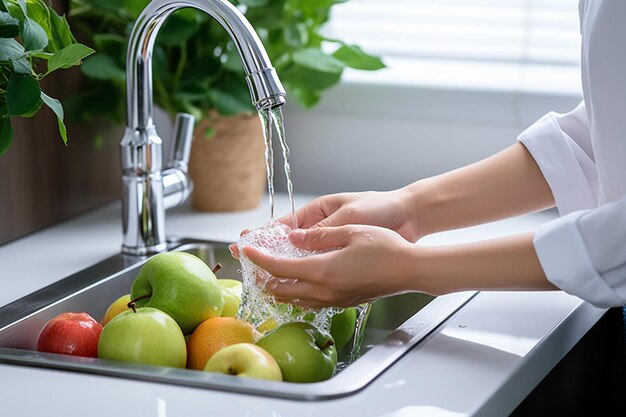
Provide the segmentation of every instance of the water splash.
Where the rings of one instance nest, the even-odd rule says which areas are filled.
[[[371,311],[372,305],[371,303],[366,303],[357,307],[357,319],[355,328],[355,332],[353,337],[351,350],[350,355],[349,363],[354,362],[359,356],[361,347],[363,343],[365,330],[368,318]]]
[[[331,317],[342,309],[332,308],[325,308],[316,310],[278,302],[272,294],[267,291],[265,287],[267,282],[272,276],[266,271],[252,263],[244,254],[243,247],[251,246],[274,256],[284,258],[300,258],[317,254],[321,252],[303,250],[292,245],[287,236],[291,229],[285,225],[275,222],[253,230],[241,237],[237,243],[240,253],[241,270],[243,279],[243,289],[242,302],[238,316],[257,327],[265,327],[271,319],[275,326],[294,321],[307,321],[319,328],[328,332],[330,328]],[[286,283],[291,279],[285,279]]]

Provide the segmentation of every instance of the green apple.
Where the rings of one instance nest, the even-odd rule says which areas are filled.
[[[242,282],[234,279],[218,279],[217,281],[221,288],[224,299],[224,305],[222,313],[222,317],[236,317],[240,308],[243,289]]]
[[[357,311],[356,307],[345,308],[341,313],[332,316],[330,332],[335,342],[337,351],[340,351],[346,347],[354,335],[357,317]]]
[[[278,381],[282,381],[282,376],[280,368],[277,362],[267,351],[256,345],[249,343],[239,343],[225,347],[214,354],[209,360],[204,368],[204,371],[213,372],[244,377]]]
[[[283,379],[290,382],[315,382],[329,379],[334,374],[337,363],[337,352],[331,335],[318,329],[310,323],[304,322],[291,322],[279,326],[261,338],[256,344],[264,349],[272,355],[279,365],[282,373]]]
[[[164,311],[178,323],[184,334],[190,334],[202,322],[210,318],[220,316],[224,305],[224,299],[221,288],[213,272],[204,262],[195,256],[184,252],[169,252],[155,255],[142,267],[131,288],[131,296],[132,300],[139,299],[136,303],[138,307],[152,307]]]
[[[130,309],[127,304],[131,301],[130,295],[127,294],[122,296],[117,299],[110,305],[105,314],[101,322],[104,327],[112,318],[113,318],[119,314]]]
[[[98,358],[109,359],[127,362],[166,366],[180,368],[185,368],[187,355],[185,339],[179,326],[169,315],[157,309],[148,307],[136,309],[136,312],[129,310],[116,316],[106,325],[101,334],[98,344]]]

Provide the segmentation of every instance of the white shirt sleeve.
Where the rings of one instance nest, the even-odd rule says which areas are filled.
[[[601,307],[609,307],[620,306],[626,303],[626,196],[617,201],[603,205],[598,208],[574,212],[542,226],[536,233],[534,241],[535,249],[548,280],[561,289]]]
[[[626,68],[626,49],[623,42],[626,37],[626,1],[612,0],[581,1],[579,7],[581,26],[581,71],[584,101],[570,113],[564,114],[549,113],[521,134],[518,140],[524,144],[538,164],[551,189],[562,218],[544,225],[535,233],[534,246],[548,280],[565,291],[602,307],[623,305],[626,301],[626,141],[624,122],[626,115],[626,84],[624,75]]]
[[[563,115],[552,112],[543,117],[521,134],[518,139],[524,144],[538,164],[551,189],[560,213],[565,216],[540,227],[535,236],[534,246],[543,269],[549,281],[559,288],[599,306],[606,307],[623,305],[626,301],[626,198],[597,208],[598,181],[585,106],[581,104],[571,112]]]
[[[523,143],[539,166],[550,187],[561,215],[583,209],[591,208],[597,206],[598,179],[591,142],[589,122],[584,103],[582,101],[574,110],[566,114],[548,113],[519,135],[518,140]]]

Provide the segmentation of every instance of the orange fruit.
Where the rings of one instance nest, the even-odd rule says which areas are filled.
[[[249,323],[243,320],[232,317],[214,317],[206,320],[199,325],[194,331],[188,341],[187,368],[199,370],[203,370],[210,357],[221,349],[227,346],[238,343],[255,343],[260,336],[259,332]]]

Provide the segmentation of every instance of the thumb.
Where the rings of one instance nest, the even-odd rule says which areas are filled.
[[[318,227],[310,229],[296,229],[290,232],[289,239],[294,246],[302,249],[314,251],[322,251],[344,247],[350,242],[351,234],[348,227]]]

